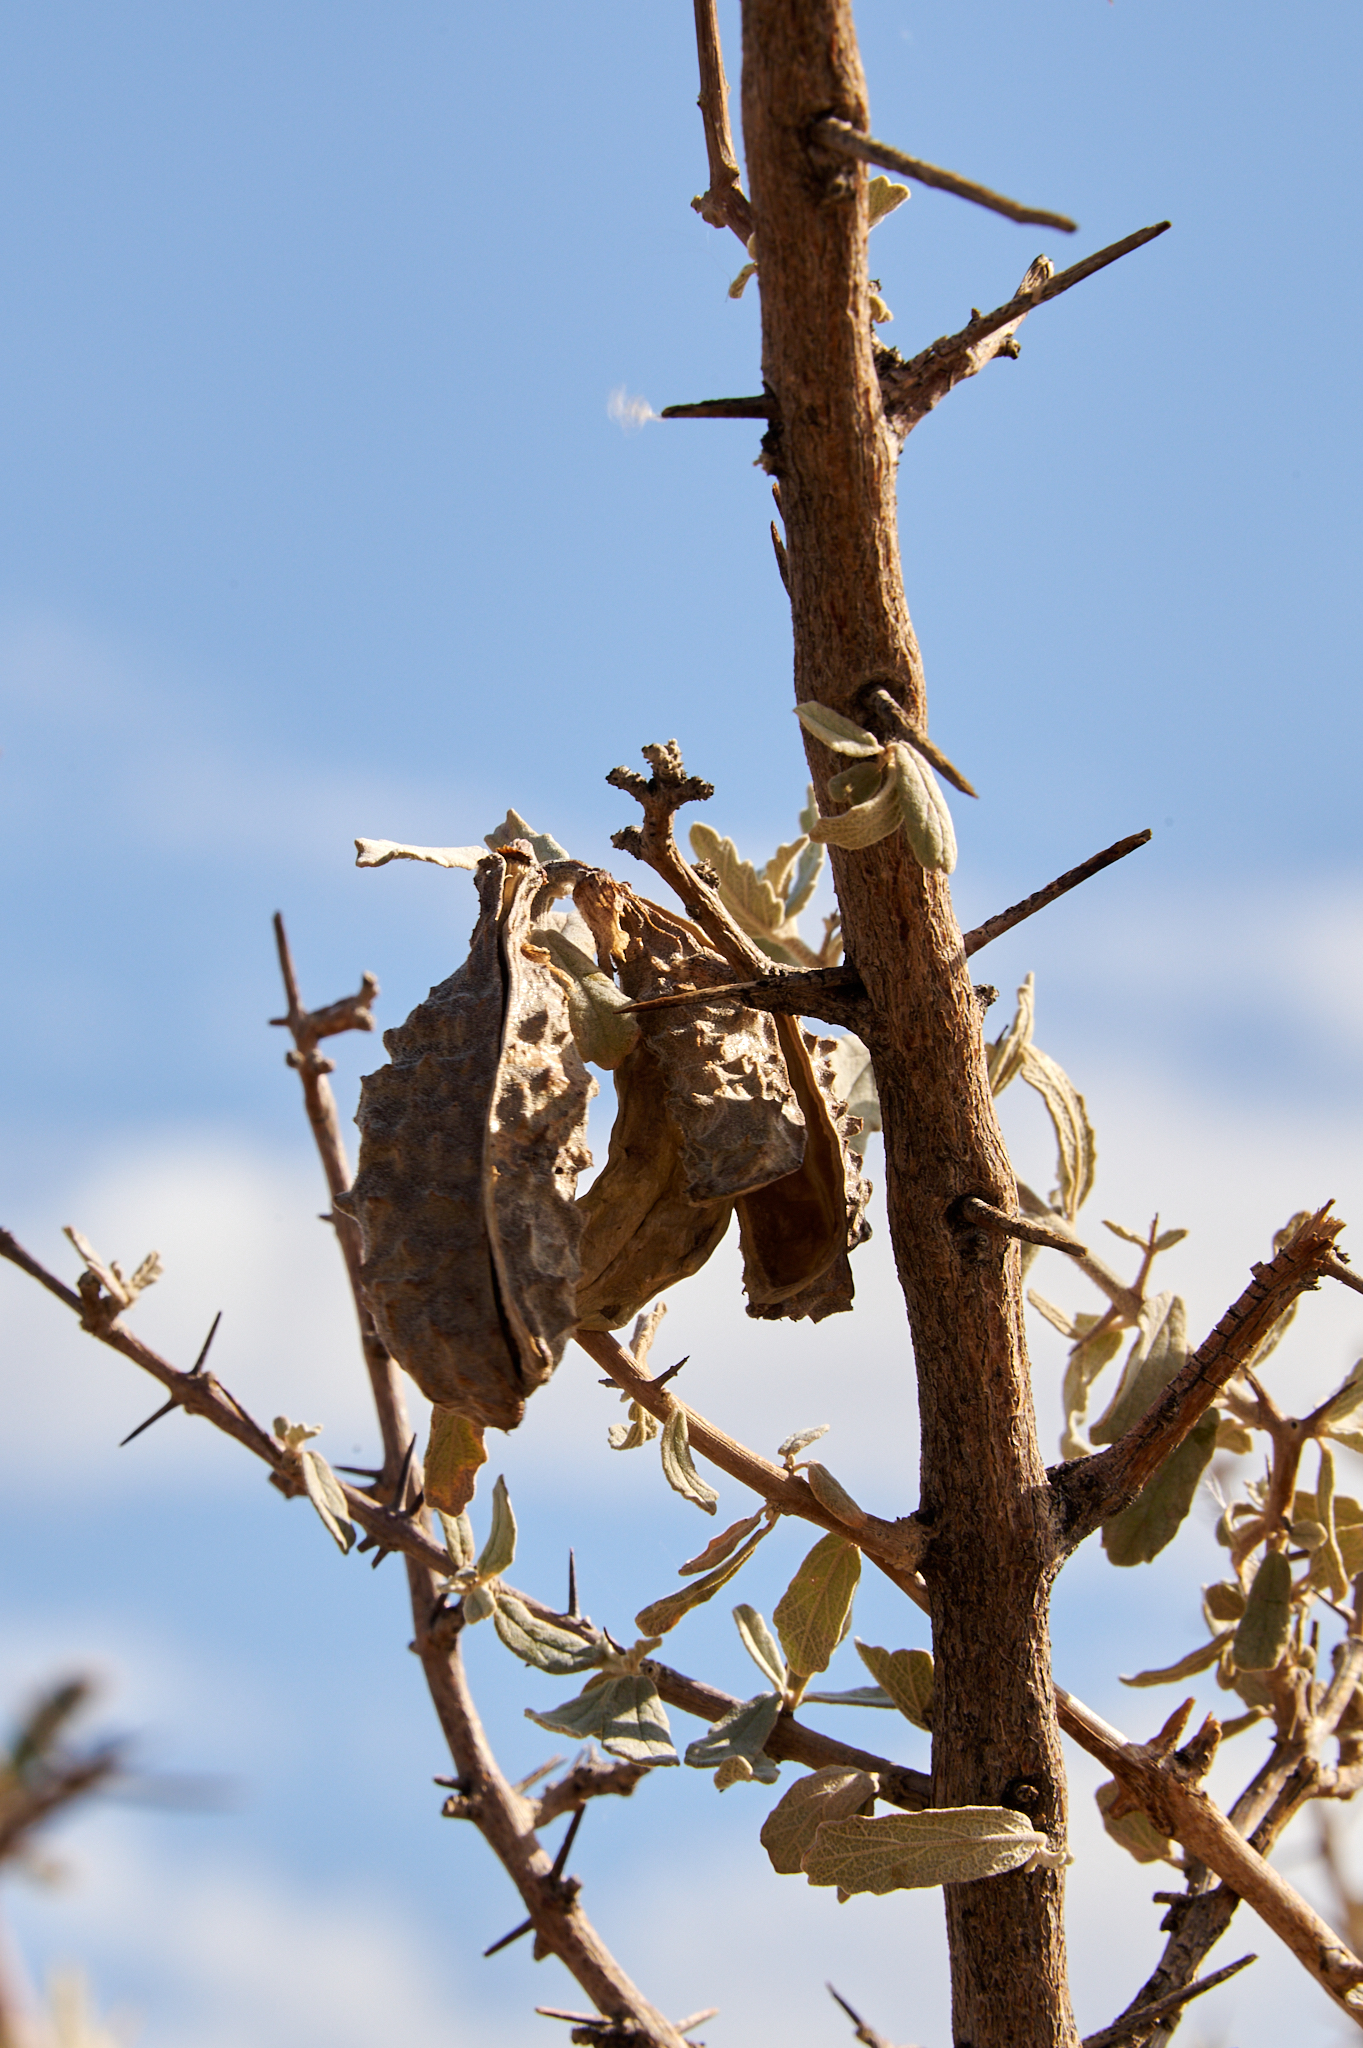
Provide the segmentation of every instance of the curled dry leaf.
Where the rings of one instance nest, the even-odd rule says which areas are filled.
[[[806,1033],[795,1018],[775,1018],[780,1043],[806,1125],[807,1141],[800,1168],[737,1203],[749,1315],[759,1319],[822,1320],[826,1315],[851,1309],[854,1289],[848,1254],[871,1235],[864,1215],[872,1192],[854,1144],[858,1124],[838,1095],[833,1060],[838,1042]]]
[[[717,1509],[718,1495],[696,1472],[690,1449],[687,1411],[678,1404],[673,1409],[662,1432],[661,1453],[662,1468],[669,1485],[684,1498],[713,1515]]]
[[[564,992],[541,949],[527,947],[532,905],[544,871],[515,843],[478,864],[480,912],[468,960],[398,1027],[384,1035],[392,1064],[365,1078],[357,1119],[362,1135],[358,1176],[344,1205],[360,1224],[364,1248],[364,1281],[381,1336],[430,1400],[486,1425],[512,1429],[522,1417],[526,1397],[553,1372],[575,1321],[581,1220],[573,1200],[577,1171],[589,1162],[584,1133],[588,1102],[595,1089],[572,1042]]]
[[[766,1512],[760,1508],[756,1513],[733,1524],[715,1536],[702,1552],[678,1568],[679,1576],[691,1576],[708,1571],[720,1564],[755,1530]]]
[[[1144,1671],[1133,1676],[1120,1678],[1122,1684],[1132,1687],[1149,1687],[1178,1681],[1210,1669],[1218,1662],[1222,1652],[1234,1633],[1233,1627],[1226,1627],[1208,1642],[1168,1667]]]
[[[1116,1780],[1110,1780],[1096,1788],[1095,1797],[1106,1832],[1138,1862],[1143,1864],[1173,1860],[1174,1841],[1160,1831],[1141,1808],[1128,1809],[1114,1819],[1112,1810],[1122,1797],[1122,1788]]]

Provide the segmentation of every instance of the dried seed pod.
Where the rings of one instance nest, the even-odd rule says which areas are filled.
[[[820,1319],[851,1308],[854,1290],[848,1254],[871,1234],[864,1215],[871,1190],[851,1141],[861,1126],[837,1095],[832,1057],[838,1042],[805,1033],[795,1019],[782,1016],[774,1020],[807,1127],[806,1153],[799,1170],[743,1198],[737,1205],[749,1316],[765,1319]]]
[[[488,1427],[515,1428],[528,1395],[553,1372],[574,1323],[581,1223],[574,1200],[577,1172],[590,1161],[584,1138],[587,1106],[596,1086],[573,1046],[564,992],[543,950],[528,941],[532,905],[545,877],[526,846],[514,842],[478,864],[480,912],[467,961],[384,1040],[392,1063],[364,1080],[357,1120],[362,1134],[359,1171],[346,1205],[362,1227],[365,1287],[382,1337],[428,1398]]]
[[[698,1204],[731,1199],[793,1173],[804,1159],[806,1119],[787,1070],[775,1020],[728,997],[641,1017],[645,1039],[657,1063],[671,1120],[679,1134],[686,1192]],[[694,926],[598,872],[574,890],[574,899],[597,940],[598,957],[619,957],[621,988],[634,1001],[680,988],[718,986],[732,980],[732,969]]]
[[[578,1204],[583,1224],[578,1305],[579,1324],[590,1329],[616,1329],[626,1323],[660,1292],[700,1269],[723,1238],[733,1212],[730,1200],[697,1205],[688,1195],[680,1136],[667,1109],[663,1077],[650,1046],[637,1044],[614,1073],[618,1104],[606,1165]]]

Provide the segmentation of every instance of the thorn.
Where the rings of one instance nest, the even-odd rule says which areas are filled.
[[[661,1388],[677,1375],[689,1361],[689,1354],[652,1380],[653,1388]]]
[[[391,1552],[389,1548],[381,1546],[376,1550],[371,1566],[371,1570],[376,1569]]]
[[[550,1873],[549,1884],[557,1884],[561,1878],[568,1857],[586,1811],[585,1805],[576,1809],[566,1831]]]
[[[409,1508],[403,1511],[410,1518],[415,1518],[425,1506],[425,1496],[423,1488]]]
[[[363,1468],[346,1465],[336,1465],[334,1469],[351,1475],[364,1477],[372,1481],[377,1481],[382,1475],[382,1468]]]
[[[403,1460],[393,1497],[392,1507],[399,1513],[403,1512],[403,1503],[417,1440],[417,1435],[413,1433]]]
[[[172,1396],[168,1401],[125,1437],[119,1444],[119,1448],[125,1447],[157,1421],[180,1405],[176,1397]]]
[[[679,2035],[684,2035],[690,2032],[697,2026],[718,2015],[720,2008],[708,2008],[700,2011],[675,2024],[675,2030]]]
[[[483,1951],[485,1960],[533,1930],[533,1919],[526,1920]]]
[[[567,1614],[573,1619],[579,1618],[580,1613],[574,1551],[570,1546],[569,1557],[568,1598]]]
[[[199,1375],[203,1368],[210,1348],[222,1319],[222,1313],[220,1309],[215,1316],[195,1364],[191,1370],[191,1377]]]
[[[512,1790],[522,1794],[566,1760],[560,1753],[514,1784]],[[434,1782],[462,1789],[455,1779],[438,1779]]]

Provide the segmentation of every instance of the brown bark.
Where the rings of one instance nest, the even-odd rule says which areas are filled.
[[[1063,1834],[1066,1798],[1050,1679],[1047,1610],[1055,1544],[1029,1390],[1015,1245],[1000,1236],[952,1228],[953,1204],[971,1194],[1013,1213],[1017,1195],[985,1078],[979,1017],[946,881],[917,867],[901,834],[864,851],[832,854],[849,955],[871,998],[869,1034],[884,1115],[890,1228],[912,1329],[922,1416],[921,1515],[931,1537],[921,1565],[932,1595],[938,1679],[933,1778],[937,1805],[1017,1802],[1050,1831]],[[828,115],[870,129],[864,85],[848,0],[744,0],[743,116],[762,291],[764,380],[776,410],[765,446],[781,486],[793,614],[796,695],[858,717],[857,692],[869,678],[897,678],[899,699],[916,728],[927,728],[922,667],[903,591],[897,542],[894,437],[886,424],[873,355],[867,286],[865,172],[810,145],[813,125]],[[1060,1875],[1033,1871],[947,1888],[954,2038],[960,2048],[1070,2047],[1077,2039],[1066,1991]],[[834,763],[823,747],[809,744],[812,772],[821,791]]]

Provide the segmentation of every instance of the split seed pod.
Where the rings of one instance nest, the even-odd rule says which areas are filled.
[[[575,1322],[581,1222],[574,1200],[577,1172],[591,1161],[585,1143],[586,1107],[596,1088],[572,1042],[565,994],[545,952],[530,939],[532,906],[545,877],[526,845],[517,841],[478,863],[479,915],[467,961],[384,1039],[392,1063],[364,1079],[356,1121],[362,1131],[359,1170],[346,1204],[362,1229],[365,1286],[381,1336],[427,1397],[480,1425],[511,1429],[520,1422],[526,1397],[553,1373]]]

